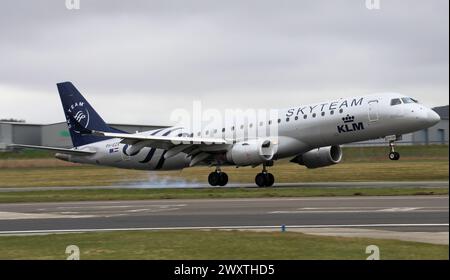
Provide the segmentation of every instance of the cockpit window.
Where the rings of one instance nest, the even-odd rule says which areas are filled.
[[[391,102],[391,106],[398,105],[398,104],[402,104],[401,100],[398,98],[394,98],[396,99],[392,99]]]
[[[408,103],[417,103],[417,101],[409,97],[403,97],[405,98],[401,98],[403,102],[403,103],[407,104]]]

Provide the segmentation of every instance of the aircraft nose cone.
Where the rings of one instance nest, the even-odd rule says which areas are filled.
[[[428,121],[430,125],[434,125],[438,123],[441,119],[439,115],[434,111],[433,110],[429,110],[427,114],[427,121]]]

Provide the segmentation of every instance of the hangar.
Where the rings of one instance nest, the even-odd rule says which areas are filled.
[[[8,145],[12,143],[19,144],[37,145],[67,148],[72,146],[72,142],[68,131],[66,122],[61,122],[47,125],[39,124],[33,124],[18,122],[0,122],[0,150],[6,150]],[[449,105],[432,108],[441,116],[441,121],[434,126],[414,133],[403,135],[401,140],[397,144],[411,145],[416,144],[448,144],[449,138]],[[144,131],[166,127],[168,126],[154,126],[124,124],[108,124],[118,129],[132,133],[139,131]],[[386,143],[377,139],[375,140],[360,142],[351,145],[381,145]]]
[[[411,141],[414,143],[437,144],[448,144],[449,138],[448,129],[449,131],[449,106],[444,106],[432,108],[441,116],[441,121],[434,126],[429,128],[412,134],[410,142]]]

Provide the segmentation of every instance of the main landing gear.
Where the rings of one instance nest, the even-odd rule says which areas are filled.
[[[255,178],[255,183],[260,187],[269,187],[274,185],[275,179],[273,175],[274,174],[268,173],[268,172],[265,165],[263,165],[263,169],[262,172],[257,174]]]
[[[389,143],[390,150],[389,157],[390,160],[398,160],[400,159],[400,155],[399,153],[395,151],[395,140],[390,140]]]
[[[228,175],[224,172],[221,171],[218,167],[215,171],[210,173],[208,177],[208,181],[211,186],[225,186],[228,182]]]

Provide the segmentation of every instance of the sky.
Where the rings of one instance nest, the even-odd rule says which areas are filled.
[[[80,9],[67,9],[65,0],[13,0],[0,2],[0,118],[17,118],[32,123],[53,123],[65,120],[56,86],[56,82],[71,81],[107,122],[155,125],[171,125],[170,114],[177,109],[192,110],[194,101],[201,101],[203,108],[227,109],[232,108],[284,108],[352,96],[381,92],[397,92],[415,97],[428,106],[448,105],[449,98],[449,0],[380,0],[379,9],[367,9],[365,0],[232,0],[225,1],[199,0],[149,0],[145,1],[91,0],[80,0]]]

